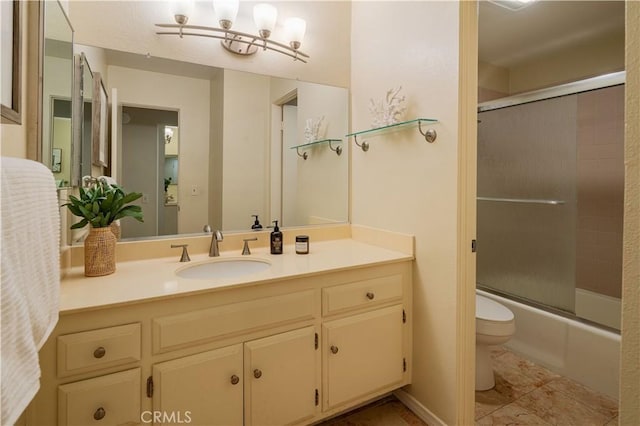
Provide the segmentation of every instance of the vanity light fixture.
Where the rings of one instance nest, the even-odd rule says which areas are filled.
[[[168,29],[167,31],[156,31],[157,35],[177,35],[181,38],[188,36],[207,37],[221,40],[221,45],[228,51],[238,55],[247,56],[253,55],[260,49],[274,51],[291,57],[295,60],[306,63],[309,56],[299,50],[303,40],[306,29],[306,22],[300,18],[290,18],[285,21],[285,31],[289,45],[269,39],[275,27],[277,18],[277,10],[274,6],[264,3],[256,4],[253,9],[254,22],[257,28],[258,35],[231,30],[239,10],[239,0],[213,0],[214,13],[218,21],[219,27],[213,27],[187,24],[193,12],[194,0],[175,0],[172,6],[172,13],[176,24],[154,24],[158,27]]]

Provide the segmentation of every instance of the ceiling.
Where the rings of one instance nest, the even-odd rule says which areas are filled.
[[[574,1],[542,0],[533,2],[515,12],[486,0],[481,0],[479,6],[479,60],[503,67],[509,68],[552,52],[569,48],[575,44],[583,44],[593,39],[618,34],[624,34],[624,1]]]

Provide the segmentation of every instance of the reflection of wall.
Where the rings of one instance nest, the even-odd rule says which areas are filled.
[[[207,212],[208,206],[209,113],[210,107],[209,95],[210,93],[209,80],[197,79],[137,70],[115,66],[109,66],[108,90],[114,87],[118,89],[119,103],[171,110],[179,110],[180,148],[180,182],[179,203],[181,207],[178,226],[179,233],[187,233],[200,232],[204,224],[208,222]],[[195,187],[199,195],[193,196],[189,193]]]
[[[268,201],[266,194],[268,158],[267,154],[270,124],[269,89],[270,77],[254,74],[225,70],[224,75],[224,91],[234,93],[234,96],[224,96],[224,119],[223,140],[225,141],[223,150],[222,205],[222,229],[230,230],[250,229],[252,222],[251,214],[266,215]]]
[[[222,230],[222,202],[223,198],[222,189],[222,174],[223,170],[222,166],[223,154],[223,109],[224,87],[224,71],[218,71],[212,78],[210,84],[210,111],[211,109],[209,136],[210,140],[209,163],[209,218],[207,222],[213,229]]]
[[[70,99],[72,83],[72,62],[68,59],[64,59],[52,56],[44,56],[44,66],[47,71],[43,84],[43,127],[42,131],[43,143],[43,162],[50,166],[51,162],[51,136],[52,124],[51,120],[52,114],[52,97],[59,97],[65,99]],[[63,163],[69,164],[71,160],[71,140],[70,134],[64,147],[58,143],[58,147],[63,148]],[[70,181],[70,175],[66,174],[63,179]],[[64,176],[60,174],[57,176]]]
[[[298,186],[297,207],[303,224],[326,221],[342,222],[348,220],[348,168],[347,139],[341,145],[345,151],[340,157],[330,149],[327,143],[312,147],[309,151],[309,159],[305,161],[298,157],[297,180]],[[326,129],[325,138],[343,139],[348,132],[348,92],[341,88],[321,86],[316,84],[299,82],[298,87],[298,140],[301,144],[304,140],[304,124],[306,119],[324,116],[324,124]],[[295,155],[295,150],[288,149],[288,155]]]

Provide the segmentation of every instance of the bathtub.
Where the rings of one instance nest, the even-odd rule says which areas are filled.
[[[497,301],[508,307],[514,313],[516,324],[516,331],[513,337],[505,346],[510,350],[561,375],[572,379],[617,400],[619,395],[620,334],[601,329],[579,321],[561,316],[477,289],[477,293]]]

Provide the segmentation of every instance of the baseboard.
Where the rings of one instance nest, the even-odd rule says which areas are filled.
[[[430,426],[446,426],[446,423],[444,422],[421,403],[410,394],[401,389],[399,389],[393,392],[394,396],[399,400],[418,417]]]

